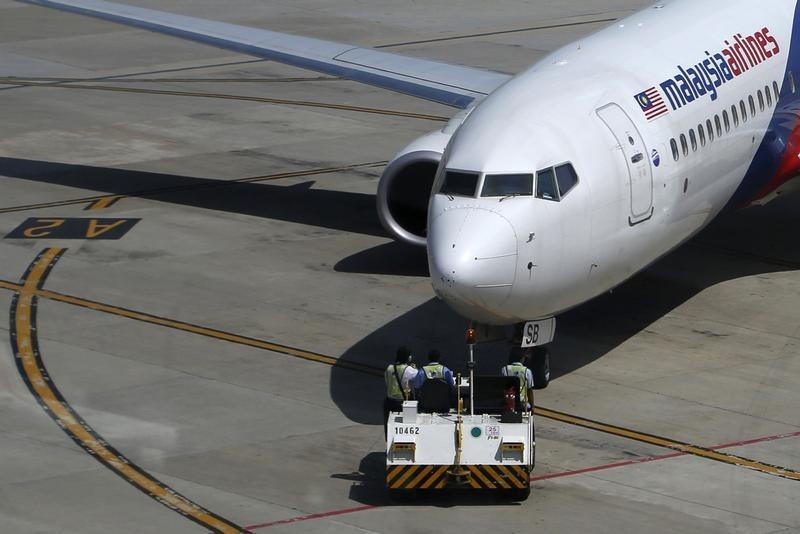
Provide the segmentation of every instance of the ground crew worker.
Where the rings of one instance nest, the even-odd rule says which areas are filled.
[[[509,356],[508,363],[500,369],[503,376],[516,376],[520,382],[520,405],[527,411],[531,410],[534,402],[533,391],[534,382],[532,372],[527,366],[530,353],[526,350],[515,347],[511,349]]]
[[[404,400],[410,400],[411,396],[411,381],[416,377],[418,372],[412,362],[412,353],[406,346],[400,346],[396,353],[396,360],[394,364],[390,364],[385,371],[386,393],[386,397],[384,401],[384,425],[385,435],[387,430],[389,413],[393,411],[398,412],[402,411],[402,404]]]
[[[413,388],[415,392],[419,391],[426,380],[433,379],[438,379],[444,381],[452,387],[455,387],[455,381],[451,370],[447,367],[439,362],[441,355],[439,351],[434,349],[429,352],[428,357],[428,364],[421,368],[413,381]]]

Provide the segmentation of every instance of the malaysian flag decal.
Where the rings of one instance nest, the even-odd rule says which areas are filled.
[[[639,94],[634,97],[648,120],[651,121],[656,119],[662,116],[668,112],[667,106],[656,87],[652,87],[647,90]]]

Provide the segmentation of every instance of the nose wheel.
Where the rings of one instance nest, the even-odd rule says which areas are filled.
[[[534,384],[534,389],[544,389],[549,385],[550,377],[550,342],[545,344],[529,348],[529,357],[528,366],[533,374]],[[522,344],[525,337],[525,329],[528,323],[519,323],[515,327],[513,336],[511,338],[511,344],[518,347]],[[551,331],[549,340],[553,338]]]
[[[534,389],[543,389],[548,386],[550,378],[550,366],[549,349],[547,345],[532,348],[531,358],[529,366],[533,375],[534,383]]]

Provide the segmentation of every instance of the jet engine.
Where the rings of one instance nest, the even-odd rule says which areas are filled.
[[[428,203],[439,163],[450,137],[439,130],[421,137],[412,143],[395,156],[386,167],[380,179],[377,194],[377,211],[382,224],[392,237],[400,241],[422,246],[426,245]]]
[[[377,191],[377,209],[380,220],[386,230],[396,240],[425,247],[427,236],[427,213],[429,200],[439,164],[450,140],[454,133],[467,117],[475,106],[471,106],[455,115],[444,128],[425,135],[414,141],[397,154],[389,163],[382,174]]]

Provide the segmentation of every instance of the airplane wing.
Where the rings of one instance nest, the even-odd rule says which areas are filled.
[[[95,17],[204,43],[226,49],[384,88],[459,108],[465,108],[473,101],[486,95],[510,79],[509,75],[476,68],[448,64],[339,43],[232,24],[179,15],[100,0],[19,0],[28,3]]]

